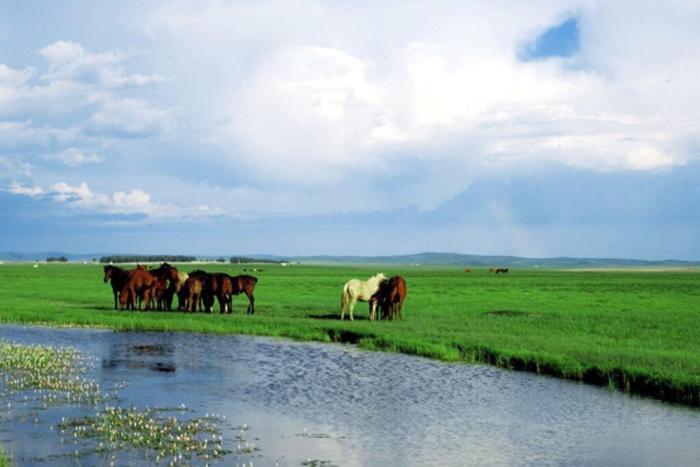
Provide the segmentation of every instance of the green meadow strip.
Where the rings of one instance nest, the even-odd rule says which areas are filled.
[[[182,331],[216,334],[242,334],[288,338],[306,341],[354,343],[363,349],[405,353],[452,362],[484,363],[510,369],[537,373],[593,384],[692,406],[700,406],[700,328],[696,322],[700,311],[700,273],[689,271],[652,272],[638,271],[596,272],[516,270],[497,276],[481,269],[466,273],[463,268],[412,267],[264,266],[256,291],[256,315],[245,316],[246,298],[234,297],[234,315],[169,312],[126,312],[113,310],[112,288],[102,282],[102,267],[91,265],[4,265],[0,267],[0,322],[58,326],[107,328],[119,331]],[[404,275],[409,286],[402,322],[367,322],[367,304],[357,303],[355,322],[337,320],[342,283],[353,277],[366,278],[381,270],[390,275]],[[242,273],[242,266],[206,265],[205,270]],[[177,265],[181,270],[190,271],[195,265]]]

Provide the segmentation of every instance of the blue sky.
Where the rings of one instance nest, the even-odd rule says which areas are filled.
[[[445,1],[428,4],[424,2],[212,1],[171,2],[7,2],[0,5],[0,251],[37,251],[217,254],[395,254],[430,251],[537,256],[576,256],[699,259],[700,90],[697,86],[700,7],[692,2],[618,4],[592,1],[492,2]]]

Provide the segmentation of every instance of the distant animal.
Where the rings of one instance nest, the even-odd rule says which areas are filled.
[[[407,294],[407,286],[404,278],[400,276],[393,276],[381,284],[377,292],[370,298],[370,320],[376,319],[376,314],[378,307],[382,312],[381,319],[385,320],[402,319],[402,307]]]
[[[497,274],[500,273],[504,273],[504,274],[509,272],[509,269],[507,268],[496,268],[494,272]]]
[[[354,308],[357,301],[369,301],[379,288],[382,282],[386,281],[386,275],[383,273],[379,273],[369,278],[366,282],[356,279],[352,279],[345,283],[342,290],[340,305],[340,319],[343,321],[346,311],[349,311],[349,317],[352,322],[354,318],[353,315]]]
[[[465,267],[464,272],[467,273],[471,272],[471,269],[467,268],[466,269]]]
[[[104,268],[104,281],[105,283],[109,282],[113,291],[114,301],[114,309],[117,310],[119,305],[119,300],[121,292],[127,284],[129,275],[127,271],[116,266],[106,265]]]

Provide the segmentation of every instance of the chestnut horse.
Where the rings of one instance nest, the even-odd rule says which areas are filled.
[[[114,299],[114,309],[117,310],[119,302],[120,294],[126,285],[129,277],[128,271],[112,265],[106,265],[104,268],[104,282],[106,283],[109,281],[113,291]]]
[[[381,308],[383,320],[392,320],[396,317],[402,320],[402,314],[401,312],[405,298],[407,294],[407,288],[405,280],[400,276],[393,276],[385,282],[381,284],[378,291],[370,298],[370,320],[375,320],[377,307]]]
[[[145,302],[147,310],[151,308],[155,295],[155,287],[157,280],[144,266],[138,265],[135,270],[129,271],[129,275],[127,283],[121,293],[120,300],[121,308],[137,309],[137,299],[142,300],[138,305],[138,309],[141,309],[142,302]]]

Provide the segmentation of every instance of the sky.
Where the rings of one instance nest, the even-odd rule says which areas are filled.
[[[562,256],[700,260],[700,85],[700,5],[697,1],[635,2],[582,0],[560,1],[355,1],[272,0],[250,1],[195,0],[130,2],[76,1],[1,2],[0,7],[0,251],[169,254],[386,255],[431,251],[547,257]]]

